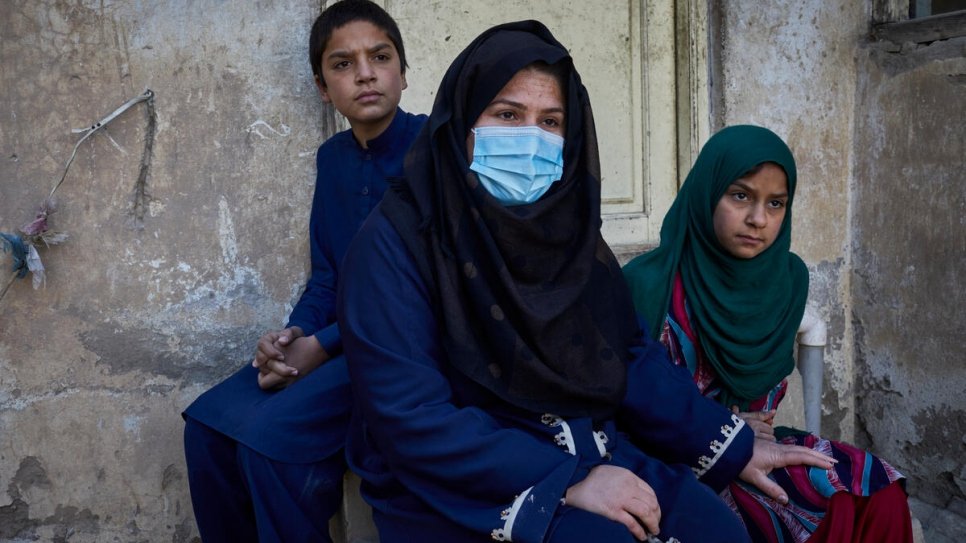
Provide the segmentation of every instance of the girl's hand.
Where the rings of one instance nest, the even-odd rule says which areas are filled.
[[[751,428],[755,433],[755,438],[764,439],[771,441],[775,441],[774,430],[773,426],[776,410],[749,412],[740,412],[737,405],[732,406],[732,412],[736,414],[744,420]]]

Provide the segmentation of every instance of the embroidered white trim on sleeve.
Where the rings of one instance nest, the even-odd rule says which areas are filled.
[[[562,447],[566,447],[568,451],[571,455],[576,455],[576,449],[572,432],[567,422],[562,418],[549,412],[541,416],[541,422],[550,427],[560,427],[562,431],[554,436],[554,440],[556,444]]]
[[[494,529],[491,533],[492,540],[501,541],[512,541],[512,529],[517,515],[524,501],[534,487],[530,487],[517,496],[509,510],[504,510],[501,514],[501,519],[505,521],[503,528]]]
[[[595,431],[593,433],[593,437],[596,444],[599,452],[602,458],[606,458],[607,456],[606,444],[608,441],[608,437],[605,431]]]
[[[699,478],[709,471],[725,452],[741,429],[745,424],[744,420],[732,413],[731,420],[734,426],[726,425],[721,425],[721,433],[725,439],[724,442],[716,440],[712,440],[709,447],[714,456],[710,457],[703,455],[698,459],[699,466],[691,468],[698,478]]]

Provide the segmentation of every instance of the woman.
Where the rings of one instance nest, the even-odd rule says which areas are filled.
[[[650,322],[664,324],[653,328],[650,334],[668,346],[674,364],[688,368],[701,393],[739,412],[756,430],[757,436],[773,440],[772,417],[786,389],[785,377],[793,370],[793,346],[808,292],[808,271],[799,257],[790,251],[791,211],[796,185],[795,162],[786,144],[771,131],[757,126],[733,126],[716,133],[702,150],[662,225],[660,247],[629,262],[624,269],[637,311]],[[792,499],[783,505],[740,482],[732,483],[722,495],[728,504],[740,513],[754,541],[911,541],[911,524],[899,473],[886,463],[854,447],[798,432],[778,432],[785,442],[806,446],[840,460],[835,469],[825,472],[796,465],[772,474]]]
[[[600,188],[596,141],[588,98],[565,48],[539,23],[531,21],[498,26],[479,36],[454,62],[443,78],[430,119],[407,156],[405,175],[368,219],[347,253],[339,299],[339,319],[356,403],[346,449],[350,465],[363,479],[363,495],[372,506],[381,541],[635,541],[654,535],[703,542],[748,540],[739,520],[710,489],[740,474],[774,492],[765,475],[772,467],[798,461],[829,468],[832,460],[808,449],[758,443],[740,418],[697,394],[686,373],[666,363],[659,343],[643,341],[618,264],[600,236]],[[637,440],[667,463],[645,454],[615,429],[618,415]]]

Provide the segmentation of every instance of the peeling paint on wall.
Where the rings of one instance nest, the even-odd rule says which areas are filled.
[[[202,391],[250,361],[255,340],[266,330],[280,327],[304,285],[308,270],[308,215],[314,183],[314,148],[345,123],[320,102],[306,57],[308,31],[319,5],[315,2],[284,0],[268,4],[220,3],[216,11],[207,5],[129,2],[76,2],[11,0],[0,7],[0,180],[0,230],[5,231],[31,219],[21,216],[23,203],[39,201],[49,190],[77,136],[69,134],[148,86],[156,92],[157,127],[148,177],[139,176],[145,119],[134,110],[82,145],[61,193],[64,206],[55,219],[71,229],[71,243],[49,249],[48,284],[31,302],[15,284],[3,302],[0,318],[0,490],[0,541],[197,541],[183,468],[180,411]],[[139,225],[131,221],[131,209],[138,209]]]
[[[966,292],[962,284],[962,272],[966,267],[966,188],[962,177],[966,167],[966,127],[962,122],[962,112],[966,110],[966,93],[954,82],[957,75],[966,74],[966,37],[917,46],[892,47],[887,43],[869,44],[859,57],[860,86],[858,94],[857,147],[865,151],[857,157],[853,229],[853,319],[856,337],[857,429],[868,445],[910,476],[909,489],[918,498],[941,508],[966,496],[966,406],[961,398],[966,385],[966,367],[960,354],[966,350]]]

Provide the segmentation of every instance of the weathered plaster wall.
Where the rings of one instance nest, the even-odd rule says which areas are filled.
[[[713,129],[730,124],[752,123],[768,127],[786,139],[796,156],[798,171],[798,189],[794,206],[793,248],[809,265],[811,280],[809,300],[828,324],[827,364],[823,408],[823,434],[850,440],[853,434],[853,378],[849,297],[849,185],[851,178],[852,129],[855,89],[855,55],[859,37],[867,31],[867,15],[861,3],[848,0],[764,3],[748,0],[712,3],[714,27],[710,54],[715,57],[712,86],[714,110]],[[803,428],[800,403],[779,411],[783,421]],[[800,391],[791,389],[789,400],[797,401]]]
[[[856,337],[857,425],[867,444],[914,476],[908,484],[914,495],[933,504],[966,510],[966,371],[963,355],[966,350],[966,291],[962,282],[966,264],[966,133],[966,37],[919,46],[908,44],[901,49],[888,43],[872,44],[859,53],[856,131],[856,148],[852,227],[853,263],[853,320]]]
[[[70,233],[69,242],[41,252],[48,269],[47,289],[33,291],[28,281],[17,281],[0,304],[0,541],[189,541],[195,535],[183,465],[180,410],[202,391],[249,359],[253,342],[263,330],[281,325],[306,278],[308,206],[314,183],[314,151],[324,135],[335,131],[335,116],[319,102],[307,60],[307,36],[319,2],[300,0],[265,2],[180,2],[11,0],[0,3],[0,231],[11,231],[28,220],[59,176],[76,138],[69,129],[89,125],[147,87],[156,91],[157,131],[146,188],[149,195],[142,221],[131,212],[147,121],[143,103],[82,145],[66,181],[57,193],[62,207],[51,219],[54,228]],[[0,256],[6,270],[9,256]]]

